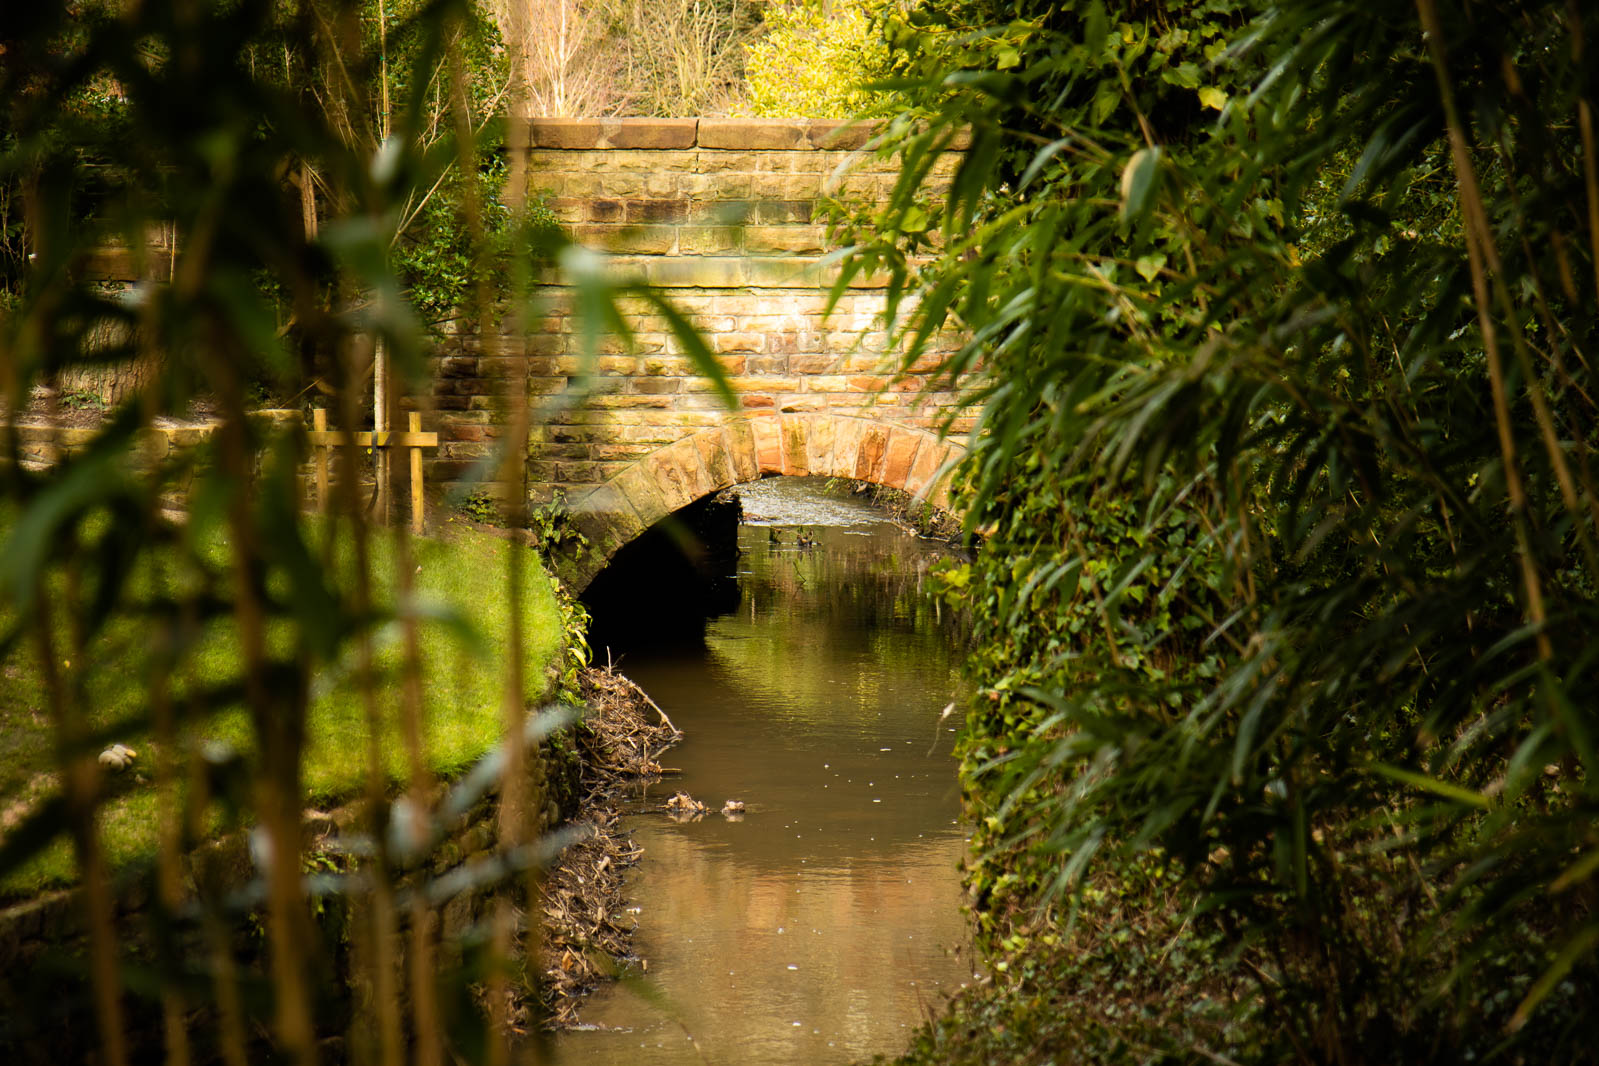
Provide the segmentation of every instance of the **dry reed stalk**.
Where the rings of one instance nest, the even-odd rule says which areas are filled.
[[[1497,432],[1521,566],[1529,620],[1539,629],[1536,638],[1540,659],[1547,661],[1554,655],[1551,643],[1543,629],[1546,617],[1541,584],[1532,555],[1528,525],[1526,494],[1517,454],[1501,353],[1491,310],[1491,296],[1487,273],[1490,264],[1499,267],[1491,227],[1484,207],[1443,52],[1443,28],[1434,0],[1416,0],[1445,114],[1460,203],[1466,226],[1468,260],[1479,325],[1487,360]]]

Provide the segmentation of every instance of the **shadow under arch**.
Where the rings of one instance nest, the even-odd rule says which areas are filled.
[[[924,429],[856,415],[825,413],[775,413],[733,418],[723,425],[698,431],[642,457],[571,505],[574,520],[590,542],[580,557],[556,561],[562,580],[576,593],[581,593],[618,552],[666,517],[704,497],[770,475],[841,477],[901,490],[948,510],[950,470],[965,453],[965,447]]]

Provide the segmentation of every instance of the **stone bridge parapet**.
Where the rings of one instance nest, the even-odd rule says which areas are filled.
[[[543,201],[577,242],[604,254],[608,270],[653,284],[700,331],[728,378],[738,404],[732,411],[695,366],[658,307],[631,297],[619,309],[632,339],[607,335],[590,354],[561,287],[550,286],[550,308],[521,350],[488,355],[480,337],[463,328],[439,353],[433,398],[442,443],[429,480],[455,481],[490,454],[504,427],[493,397],[507,374],[523,375],[535,413],[527,473],[535,500],[562,493],[587,524],[596,547],[590,573],[646,526],[707,493],[770,474],[815,472],[900,487],[947,506],[947,482],[935,476],[961,448],[953,443],[970,431],[973,417],[960,406],[962,385],[935,379],[930,366],[959,343],[954,334],[936,337],[925,365],[905,368],[881,320],[885,304],[880,278],[859,278],[829,309],[828,210],[832,201],[879,204],[895,181],[896,164],[868,150],[869,131],[835,122],[721,119],[535,119],[524,152],[529,195]],[[959,159],[952,151],[937,171],[946,182]]]

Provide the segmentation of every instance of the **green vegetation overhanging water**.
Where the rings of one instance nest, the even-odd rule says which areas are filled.
[[[960,821],[951,724],[940,712],[957,694],[962,635],[923,587],[926,570],[941,554],[937,546],[905,534],[864,503],[832,495],[817,480],[782,479],[747,488],[740,540],[740,607],[708,624],[703,649],[630,650],[621,664],[688,734],[663,760],[684,772],[638,794],[631,827],[645,854],[631,877],[629,906],[637,909],[637,952],[648,961],[647,976],[597,996],[582,1013],[592,1030],[565,1035],[559,1044],[563,1062],[839,1063],[902,1049],[916,1026],[973,973],[958,871],[966,840]],[[657,809],[679,787],[717,811],[730,798],[747,804],[741,818],[712,813],[696,821],[674,821]]]

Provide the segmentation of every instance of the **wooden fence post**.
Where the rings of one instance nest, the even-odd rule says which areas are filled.
[[[316,474],[316,506],[319,514],[326,514],[328,507],[329,481],[328,468],[328,446],[321,442],[327,429],[327,413],[325,409],[318,408],[313,410],[313,429],[317,436],[313,436]]]
[[[408,450],[410,469],[410,487],[412,510],[412,532],[420,535],[423,530],[423,502],[421,445],[415,442],[421,435],[421,421],[419,412],[413,411],[409,413],[408,427],[413,443],[408,444]]]
[[[440,445],[438,432],[422,433],[420,413],[410,412],[407,431],[378,431],[364,432],[328,431],[326,410],[316,408],[313,412],[313,429],[308,436],[315,453],[317,492],[317,508],[320,513],[326,513],[328,506],[329,457],[333,450],[349,446],[369,447],[386,456],[394,448],[408,449],[411,476],[412,530],[422,533],[424,513],[421,449]]]

